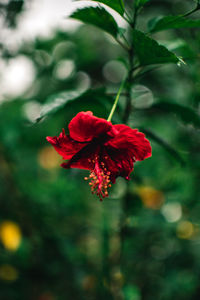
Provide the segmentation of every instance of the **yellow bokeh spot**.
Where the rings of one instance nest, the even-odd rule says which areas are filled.
[[[57,168],[59,167],[62,160],[61,156],[58,154],[52,146],[46,146],[39,151],[38,155],[38,159],[39,165],[45,169],[52,169]]]
[[[42,294],[39,296],[40,297],[36,299],[38,300],[54,300],[55,299],[53,295],[49,292],[47,292]]]
[[[18,277],[18,272],[13,266],[6,264],[0,266],[0,279],[7,281],[15,281]]]
[[[19,227],[16,223],[9,221],[4,221],[6,222],[2,222],[0,226],[0,237],[1,241],[5,248],[11,251],[14,251],[18,249],[20,245],[22,237],[21,231]]]
[[[95,276],[91,275],[86,275],[88,276],[85,276],[82,280],[81,284],[83,289],[87,291],[95,289],[97,282],[97,280]]]
[[[188,239],[192,238],[195,232],[195,228],[193,224],[191,222],[187,221],[183,221],[181,222],[177,225],[176,232],[178,238],[183,239]]]
[[[137,189],[137,192],[140,197],[142,201],[144,206],[148,208],[154,209],[158,209],[161,207],[164,202],[164,196],[162,192],[153,188],[154,187],[146,186],[142,186]]]
[[[110,238],[109,245],[110,252],[109,250],[109,256],[111,259],[117,256],[120,251],[120,239],[118,235],[116,234],[114,235]]]
[[[122,273],[120,272],[122,271],[117,270],[119,271],[116,271],[112,272],[112,278],[113,284],[117,285],[118,287],[122,287],[124,283],[124,277]]]

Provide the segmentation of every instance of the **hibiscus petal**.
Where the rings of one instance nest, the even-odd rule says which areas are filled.
[[[83,169],[88,170],[92,170],[93,166],[92,168],[90,163],[89,163],[87,158],[85,159],[83,158],[77,161],[71,161],[70,159],[70,161],[66,163],[62,163],[61,166],[62,167],[66,169],[73,168]]]
[[[151,156],[152,151],[151,147],[150,142],[146,139],[144,134],[140,132],[136,129],[132,129],[125,125],[122,124],[118,125],[114,125],[115,129],[119,130],[118,131],[118,134],[112,139],[108,141],[105,145],[105,146],[114,148],[120,150],[127,150],[128,154],[133,156],[135,160],[137,160],[141,161]]]
[[[61,166],[68,169],[71,168],[77,168],[82,169],[93,170],[94,168],[95,162],[95,158],[98,154],[99,150],[99,145],[93,144],[95,143],[90,143],[85,147],[74,155],[67,163],[63,163]]]
[[[114,184],[116,177],[121,176],[127,179],[129,179],[129,176],[130,174],[133,170],[133,165],[134,161],[135,161],[133,157],[127,149],[119,150],[120,149],[110,148],[110,147],[106,149],[106,155],[104,161],[106,168],[110,171],[111,175],[111,180]]]
[[[87,111],[89,112],[81,112],[76,115],[70,122],[68,128],[69,126],[70,137],[76,141],[81,142],[88,142],[92,140],[93,138],[97,138],[101,136],[106,135],[113,137],[117,134],[117,131],[112,124],[104,119],[93,116],[93,112]]]
[[[65,135],[65,133],[64,128],[63,130],[57,138],[57,136],[51,137],[50,136],[46,137],[47,140],[54,148],[63,158],[64,159],[70,159],[78,152],[88,144],[86,143],[80,143],[73,140],[69,135]]]

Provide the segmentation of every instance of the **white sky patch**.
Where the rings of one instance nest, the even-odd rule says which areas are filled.
[[[52,31],[56,28],[60,28],[64,27],[66,30],[70,21],[66,19],[67,17],[73,9],[73,5],[71,0],[61,0],[57,1],[53,0],[35,0],[31,1],[25,1],[25,9],[22,13],[18,18],[17,29],[13,30],[8,29],[4,31],[7,35],[7,39],[6,43],[12,44],[13,43],[19,43],[24,41],[22,40],[29,40],[33,39],[37,36],[42,36],[47,37],[51,35]]]
[[[57,1],[53,0],[34,0],[32,1],[25,1],[25,9],[20,16],[19,14],[17,28],[13,30],[2,26],[0,41],[6,45],[10,50],[15,52],[24,41],[32,40],[37,36],[49,37],[55,28],[62,28],[64,23],[66,29],[69,22],[66,17],[72,9],[72,0],[61,0]],[[4,101],[7,98],[17,96],[26,91],[33,81],[35,77],[35,71],[32,62],[24,56],[21,56],[10,60],[6,64],[4,60],[0,60],[0,102]]]
[[[25,9],[18,17],[17,29],[12,30],[2,25],[0,40],[0,42],[4,43],[11,51],[15,52],[25,41],[34,40],[35,37],[40,36],[48,38],[55,30],[59,28],[67,31],[76,29],[82,23],[77,21],[67,18],[70,14],[70,13],[78,8],[88,6],[97,6],[97,3],[90,1],[80,1],[74,2],[71,0],[34,0],[30,1],[25,1]],[[17,96],[24,92],[31,84],[34,79],[34,69],[30,61],[21,55],[20,57],[13,59],[7,64],[2,60],[0,60],[0,101],[4,101],[4,95],[9,96]],[[123,19],[116,13],[107,7],[105,8],[111,13],[112,13],[120,27],[124,25]],[[64,69],[58,69],[58,75],[62,77],[69,76]],[[0,17],[0,23],[3,21]],[[68,70],[70,69],[68,65]]]
[[[31,60],[30,60],[25,56],[18,56],[17,58],[9,60],[8,63],[4,63],[4,68],[5,72],[2,74],[1,72],[1,82],[0,86],[1,88],[0,93],[0,98],[12,96],[17,96],[23,93],[30,85],[33,81],[35,77],[35,71],[34,66]]]
[[[31,37],[38,35],[43,35],[47,36],[51,34],[53,28],[62,26],[64,21],[66,24],[66,17],[72,9],[72,0],[61,0],[57,1],[53,0],[36,0],[29,3],[29,7],[26,12],[21,19],[18,26],[19,30],[23,31]]]
[[[91,1],[83,1],[61,0],[34,0],[30,1],[25,1],[25,9],[22,13],[18,18],[18,22],[16,30],[5,29],[3,35],[5,43],[11,44],[23,42],[23,40],[28,40],[33,39],[37,36],[42,36],[46,37],[50,36],[54,29],[59,28],[66,30],[71,30],[77,27],[81,22],[70,19],[68,17],[72,12],[79,8],[90,6],[96,6],[100,5]],[[103,6],[111,13],[119,24],[119,26],[124,26],[125,22],[121,16],[113,10],[108,7],[101,4]]]

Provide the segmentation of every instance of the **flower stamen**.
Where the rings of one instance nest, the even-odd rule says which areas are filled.
[[[100,199],[100,201],[104,200],[102,199],[108,196],[108,188],[111,187],[110,173],[105,166],[105,163],[103,162],[99,163],[99,157],[97,156],[94,158],[96,159],[91,161],[95,163],[94,168],[91,172],[89,176],[84,178],[86,180],[90,180],[89,184],[91,188],[92,193],[97,195]]]

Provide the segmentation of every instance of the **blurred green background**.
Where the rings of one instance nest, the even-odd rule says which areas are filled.
[[[91,195],[90,188],[83,178],[88,175],[87,171],[77,170],[67,170],[60,168],[61,159],[46,141],[46,136],[58,135],[62,128],[66,128],[72,117],[80,111],[92,110],[96,116],[107,118],[116,92],[125,73],[126,53],[112,38],[95,27],[66,20],[66,29],[59,27],[44,36],[38,35],[13,43],[5,42],[1,39],[1,82],[7,72],[7,85],[1,88],[2,92],[0,106],[0,300],[53,300],[78,299],[99,300],[108,299],[121,300],[200,300],[200,203],[199,199],[200,167],[199,153],[200,149],[199,131],[193,124],[186,112],[173,111],[166,107],[159,110],[152,106],[158,101],[168,101],[190,107],[198,112],[200,95],[200,34],[199,29],[182,29],[163,31],[153,36],[185,59],[186,66],[165,65],[139,78],[133,87],[133,103],[134,107],[129,124],[133,128],[143,128],[147,134],[153,149],[152,158],[136,164],[129,183],[120,177],[112,187],[108,198],[101,202],[95,196]],[[149,20],[157,15],[179,14],[191,9],[194,1],[152,0],[142,11],[138,22],[142,30]],[[31,9],[28,2],[10,0],[0,3],[1,21],[5,36],[18,33],[18,23],[26,12]],[[21,69],[25,68],[24,86],[16,92],[9,81],[9,71],[13,62],[17,64],[18,70],[12,75],[16,81]],[[113,119],[113,123],[120,123],[124,100],[122,94],[119,107]],[[63,99],[74,90],[78,98],[63,105]],[[41,112],[48,112],[49,108],[53,113],[39,122],[35,122]],[[50,1],[49,10],[53,9]]]

